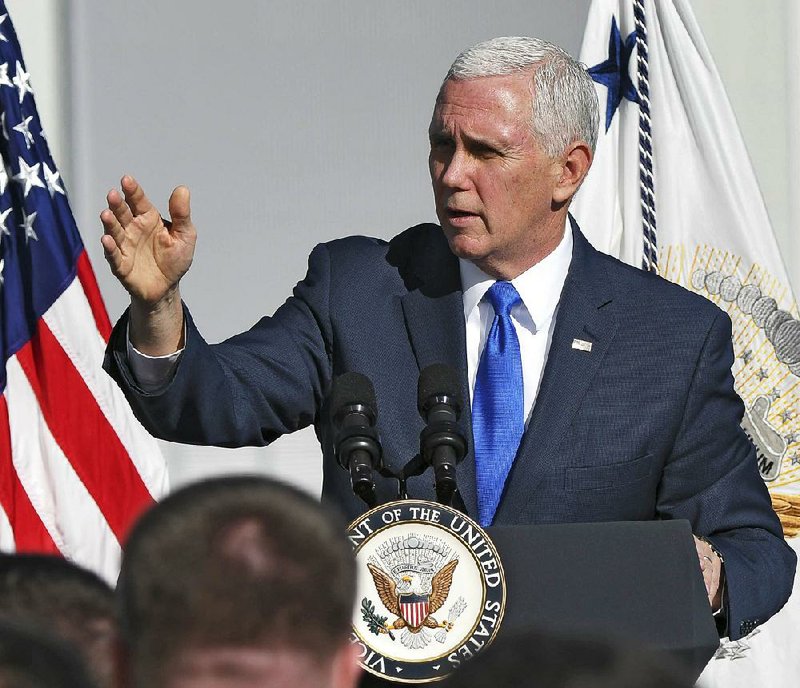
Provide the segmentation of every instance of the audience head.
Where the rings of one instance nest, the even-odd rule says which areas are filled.
[[[136,524],[124,549],[118,592],[120,603],[120,631],[126,667],[122,672],[134,686],[161,688],[213,686],[308,686],[344,688],[355,685],[359,671],[354,647],[349,640],[355,591],[355,564],[342,522],[309,496],[273,480],[256,477],[229,477],[197,483],[175,492],[154,507]]]
[[[443,688],[691,688],[693,682],[685,678],[668,658],[642,648],[633,643],[618,644],[605,640],[554,636],[536,632],[525,632],[502,635],[486,650],[460,667],[443,683]]]
[[[83,657],[97,684],[104,688],[111,686],[113,671],[113,653],[115,633],[114,591],[106,582],[93,573],[59,557],[44,555],[20,554],[16,555],[0,555],[0,620],[7,620],[34,628],[39,628],[59,637],[76,647]]]
[[[70,644],[34,626],[27,626],[8,621],[3,619],[0,623],[0,688],[95,688],[82,659]]]

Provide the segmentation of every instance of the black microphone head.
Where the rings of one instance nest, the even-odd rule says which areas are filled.
[[[431,405],[444,401],[454,407],[460,413],[462,402],[462,390],[459,375],[455,369],[445,364],[437,363],[429,366],[421,371],[418,383],[418,409],[424,418]]]
[[[351,407],[358,406],[363,406],[370,417],[373,424],[377,418],[377,406],[374,388],[370,380],[365,375],[355,372],[347,372],[334,379],[330,396],[330,403],[331,415],[335,423],[339,424],[341,414]]]

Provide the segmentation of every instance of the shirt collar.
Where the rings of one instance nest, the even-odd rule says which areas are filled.
[[[572,230],[566,228],[564,235],[556,248],[543,259],[511,281],[517,290],[537,329],[552,317],[559,300],[572,258],[573,246]],[[485,293],[496,280],[485,273],[470,261],[459,258],[459,264],[463,295],[463,304],[465,320],[469,318],[470,313],[478,306]]]

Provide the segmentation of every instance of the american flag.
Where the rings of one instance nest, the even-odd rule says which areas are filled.
[[[63,182],[52,158],[36,109],[30,81],[4,1],[0,0],[0,279],[0,350],[4,364],[0,377],[0,550],[59,553],[115,581],[121,543],[133,519],[166,490],[166,468],[156,443],[135,420],[121,392],[100,367],[111,327],[94,275],[67,200]]]

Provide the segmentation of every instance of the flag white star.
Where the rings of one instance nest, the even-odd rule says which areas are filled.
[[[10,232],[6,224],[7,217],[12,211],[12,207],[0,212],[0,239],[4,235],[10,236]]]
[[[18,157],[20,170],[18,174],[14,175],[13,179],[21,184],[24,184],[24,196],[26,198],[32,187],[36,186],[41,188],[45,188],[45,184],[41,180],[39,176],[39,171],[40,163],[37,163],[32,166],[28,165],[25,160],[20,157]]]
[[[19,102],[22,103],[26,93],[34,93],[30,84],[30,74],[24,71],[24,69],[20,61],[16,61],[16,73],[12,80],[13,83],[17,88],[19,92]]]
[[[29,149],[33,143],[33,136],[29,129],[30,123],[33,117],[32,116],[28,116],[18,124],[12,128],[22,134],[26,144],[26,148]]]
[[[8,40],[4,34],[3,35],[2,30],[0,27],[0,41],[7,42],[8,42]],[[0,26],[7,19],[8,15],[7,13],[0,16]]]
[[[13,87],[13,84],[10,79],[8,75],[8,63],[6,62],[1,64],[0,65],[0,86],[4,86]]]
[[[8,184],[8,174],[6,169],[4,160],[0,160],[0,196],[4,193]]]
[[[29,215],[23,211],[23,224],[20,226],[25,230],[26,243],[27,245],[29,238],[38,241],[38,237],[33,228],[33,225],[37,215],[37,212],[33,212]]]
[[[57,170],[51,171],[47,163],[43,163],[43,169],[47,187],[51,197],[58,193],[65,195],[65,192],[63,188],[60,184],[60,172]]]

